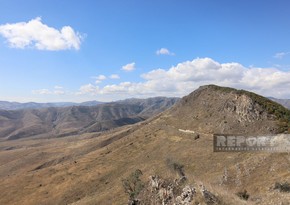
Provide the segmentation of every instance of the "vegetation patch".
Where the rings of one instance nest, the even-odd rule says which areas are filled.
[[[140,176],[142,175],[142,171],[138,169],[132,173],[125,179],[122,180],[122,184],[125,191],[129,196],[129,197],[131,200],[135,200],[138,195],[144,187],[144,183],[141,181]]]
[[[282,183],[276,182],[274,186],[274,190],[275,189],[281,192],[290,192],[290,184],[288,182],[284,182]]]
[[[244,190],[244,191],[237,192],[236,194],[240,199],[244,200],[248,200],[250,196],[247,191],[248,190]]]
[[[185,177],[184,167],[183,165],[177,162],[173,161],[173,160],[168,158],[167,160],[166,158],[166,163],[169,168],[174,171],[176,171],[181,178],[185,178],[186,176]]]

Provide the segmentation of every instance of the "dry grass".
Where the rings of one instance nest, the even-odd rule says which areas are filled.
[[[238,190],[247,189],[250,195],[249,203],[261,200],[260,204],[271,196],[272,201],[279,202],[281,197],[287,199],[288,195],[268,190],[277,181],[289,179],[289,158],[288,154],[228,153],[212,153],[212,135],[201,135],[200,139],[195,140],[188,134],[182,134],[174,127],[166,124],[165,119],[157,119],[147,124],[130,126],[96,138],[92,135],[76,136],[56,139],[44,140],[7,141],[1,143],[0,160],[1,164],[0,171],[1,180],[0,187],[0,204],[121,204],[125,204],[128,198],[123,190],[121,179],[126,178],[133,170],[140,169],[143,173],[142,177],[145,182],[149,176],[156,174],[164,178],[173,177],[177,178],[178,174],[170,169],[166,163],[168,158],[183,165],[185,174],[188,178],[188,183],[199,183],[208,184],[207,188],[218,195],[227,204],[244,204],[235,194]],[[229,181],[223,185],[219,185],[225,166],[229,171]],[[237,176],[236,164],[240,164],[241,170],[240,179],[241,183],[238,187],[235,183]],[[10,150],[3,150],[4,147],[15,147]],[[34,169],[46,163],[41,169]]]
[[[8,205],[12,204],[47,205],[77,204],[120,205],[126,204],[128,197],[122,188],[122,180],[139,168],[143,173],[141,179],[146,182],[150,175],[158,175],[164,178],[178,178],[181,174],[168,166],[167,159],[182,166],[182,170],[188,179],[186,183],[196,185],[203,184],[225,204],[279,204],[284,201],[286,205],[290,200],[290,194],[277,191],[271,188],[278,182],[290,181],[290,156],[286,153],[213,153],[213,139],[212,134],[215,121],[221,118],[209,119],[209,112],[202,113],[190,103],[181,110],[177,107],[150,120],[137,124],[120,128],[101,134],[87,134],[54,139],[31,139],[0,142],[0,204]],[[262,124],[266,121],[262,120],[248,127],[255,133],[267,131],[266,126],[270,126],[273,122]],[[250,196],[247,202],[240,199],[235,194],[246,189]],[[179,129],[198,131],[200,136],[197,140],[189,133],[180,132]],[[219,125],[215,128],[230,131],[231,126]],[[222,181],[222,177],[226,168],[228,175],[226,181]],[[241,123],[235,131],[245,129]],[[229,113],[226,119],[229,123],[232,116]],[[203,106],[204,101],[200,101],[196,105]],[[217,109],[213,109],[216,115],[220,114]],[[226,97],[215,95],[217,99]],[[207,118],[210,124],[205,126]],[[199,117],[195,113],[200,113]]]

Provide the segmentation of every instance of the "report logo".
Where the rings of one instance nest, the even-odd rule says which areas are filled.
[[[279,152],[289,152],[290,150],[290,134],[268,135],[254,136],[250,136],[223,134],[214,134],[214,142],[213,146],[214,152],[246,152],[250,151]]]

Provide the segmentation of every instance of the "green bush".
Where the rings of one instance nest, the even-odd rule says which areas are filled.
[[[142,175],[142,171],[138,169],[132,173],[125,179],[122,180],[122,184],[125,191],[129,196],[130,200],[131,200],[135,199],[144,187],[144,183],[141,181],[140,176]]]

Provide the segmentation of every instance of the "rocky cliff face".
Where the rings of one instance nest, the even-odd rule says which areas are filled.
[[[253,122],[259,120],[265,120],[269,118],[274,118],[274,116],[268,115],[262,108],[259,104],[255,102],[248,96],[244,95],[232,94],[232,100],[229,99],[229,100],[225,102],[224,110],[226,113],[236,115],[238,121],[241,122]]]
[[[203,86],[184,98],[175,106],[167,112],[168,122],[170,124],[177,124],[180,128],[207,133],[225,133],[230,134],[234,133],[245,134],[258,134],[283,132],[288,130],[289,116],[289,110],[274,102],[256,94],[245,91],[211,85]]]

